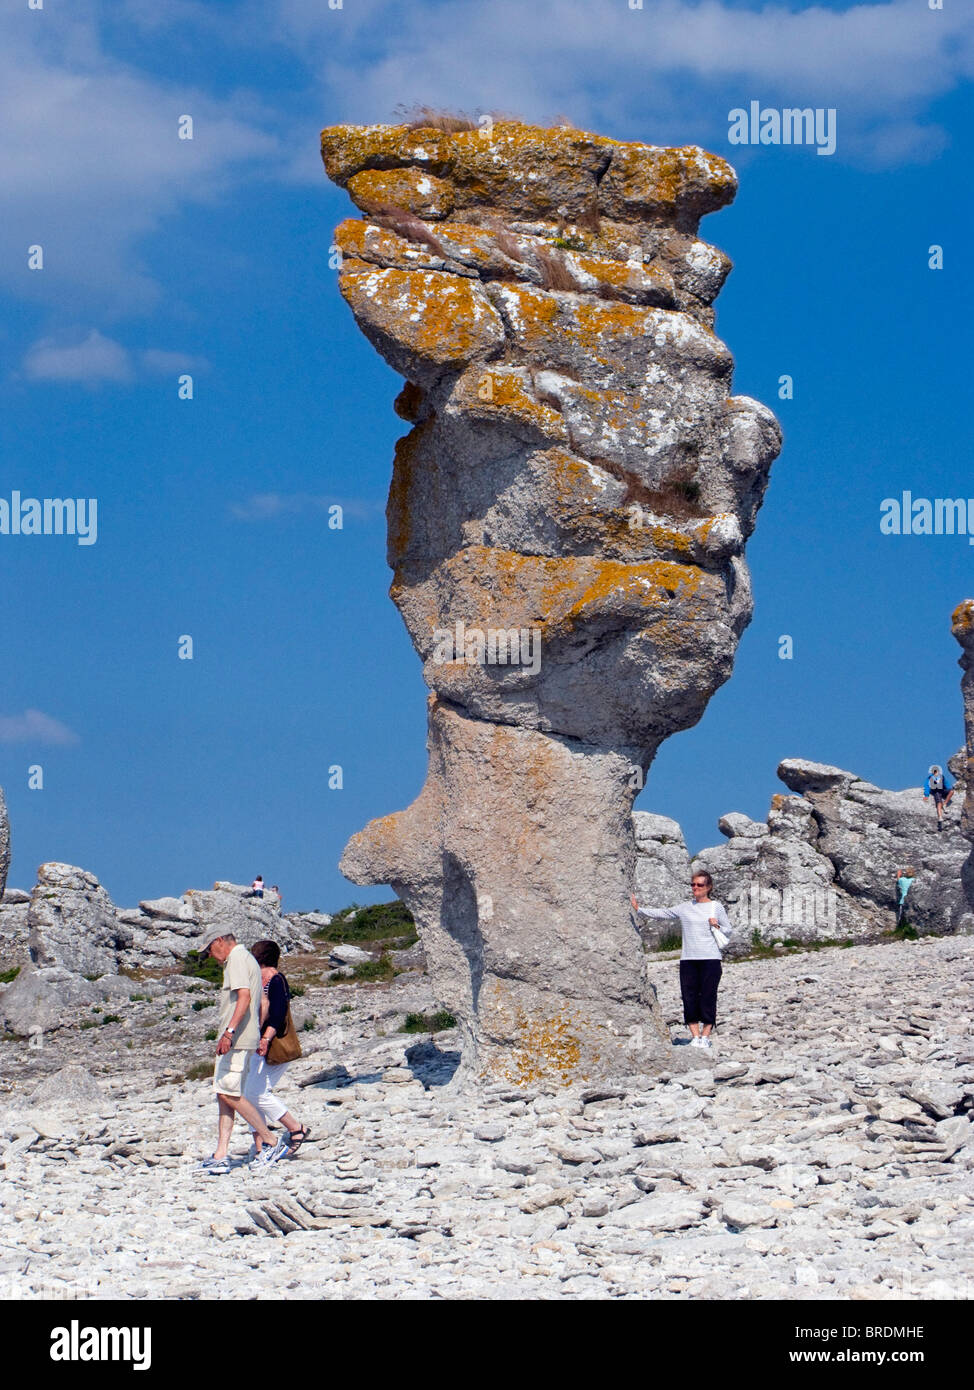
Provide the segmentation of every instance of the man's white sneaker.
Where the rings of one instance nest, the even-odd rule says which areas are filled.
[[[707,1050],[712,1050],[712,1043],[709,1037],[700,1037],[698,1045]]]
[[[691,1036],[689,1046],[694,1047],[698,1047],[702,1045],[702,1038],[698,1036]]]
[[[272,1147],[265,1144],[260,1154],[253,1160],[252,1167],[257,1168],[268,1166],[287,1155],[289,1148],[288,1138],[286,1133],[281,1136],[276,1144]]]

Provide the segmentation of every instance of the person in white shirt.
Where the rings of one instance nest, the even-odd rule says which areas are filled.
[[[682,948],[680,964],[680,980],[685,1020],[691,1032],[690,1045],[708,1049],[712,1047],[710,1035],[716,1022],[717,992],[722,972],[721,947],[714,931],[720,931],[726,939],[733,933],[724,905],[711,899],[712,879],[708,872],[700,871],[692,876],[693,901],[661,909],[640,907],[634,895],[630,898],[634,911],[650,918],[679,920],[682,932]]]

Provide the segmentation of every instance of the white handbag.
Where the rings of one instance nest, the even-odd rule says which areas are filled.
[[[729,937],[718,927],[711,925],[710,930],[719,949],[724,950],[729,944]]]

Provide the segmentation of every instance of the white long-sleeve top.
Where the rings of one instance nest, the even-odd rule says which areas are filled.
[[[638,911],[644,916],[656,919],[675,919],[680,921],[682,933],[681,960],[694,960],[723,959],[709,924],[710,917],[716,918],[720,929],[728,936],[732,935],[732,928],[723,904],[714,900],[701,903],[687,902],[661,909],[638,907]]]

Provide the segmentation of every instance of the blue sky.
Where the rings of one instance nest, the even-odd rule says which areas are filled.
[[[353,208],[321,171],[317,132],[325,123],[392,120],[400,103],[503,112],[654,143],[699,143],[733,160],[741,179],[736,204],[704,220],[701,231],[736,263],[718,303],[718,331],[737,358],[734,388],[775,408],[786,437],[749,551],[756,607],[731,677],[698,725],[664,744],[637,805],[679,818],[694,849],[717,842],[716,817],[732,809],[764,817],[782,756],[833,761],[885,786],[915,785],[964,738],[950,611],[974,590],[974,550],[963,536],[881,536],[879,502],[906,489],[929,498],[974,495],[969,453],[970,179],[974,13],[959,0],[849,5],[647,2],[641,13],[620,2],[347,1],[335,11],[320,1],[46,0],[40,12],[17,0],[0,17],[0,385],[1,495],[98,497],[98,543],[83,548],[67,537],[0,537],[5,657],[0,699],[0,778],[12,813],[13,884],[30,887],[39,862],[61,858],[93,870],[119,904],[260,873],[283,886],[287,907],[328,909],[390,895],[345,884],[336,867],[345,840],[371,817],[405,807],[425,777],[425,693],[419,664],[388,594],[383,511],[394,443],[405,428],[391,409],[400,382],[356,329],[327,264],[332,228]],[[836,108],[838,150],[728,146],[728,111],[751,102]],[[177,400],[176,378],[192,372],[196,398]],[[344,530],[327,529],[328,504],[345,506]],[[27,246],[44,245],[44,270],[27,270]],[[194,116],[194,141],[176,139],[178,116]],[[794,401],[776,398],[781,373],[795,377]],[[944,270],[927,269],[927,247],[944,246]],[[177,660],[180,635],[193,635],[194,661]],[[27,768],[44,767],[44,790],[28,790]],[[794,660],[778,660],[779,635],[794,638]],[[328,790],[331,765],[343,767],[343,790]]]

